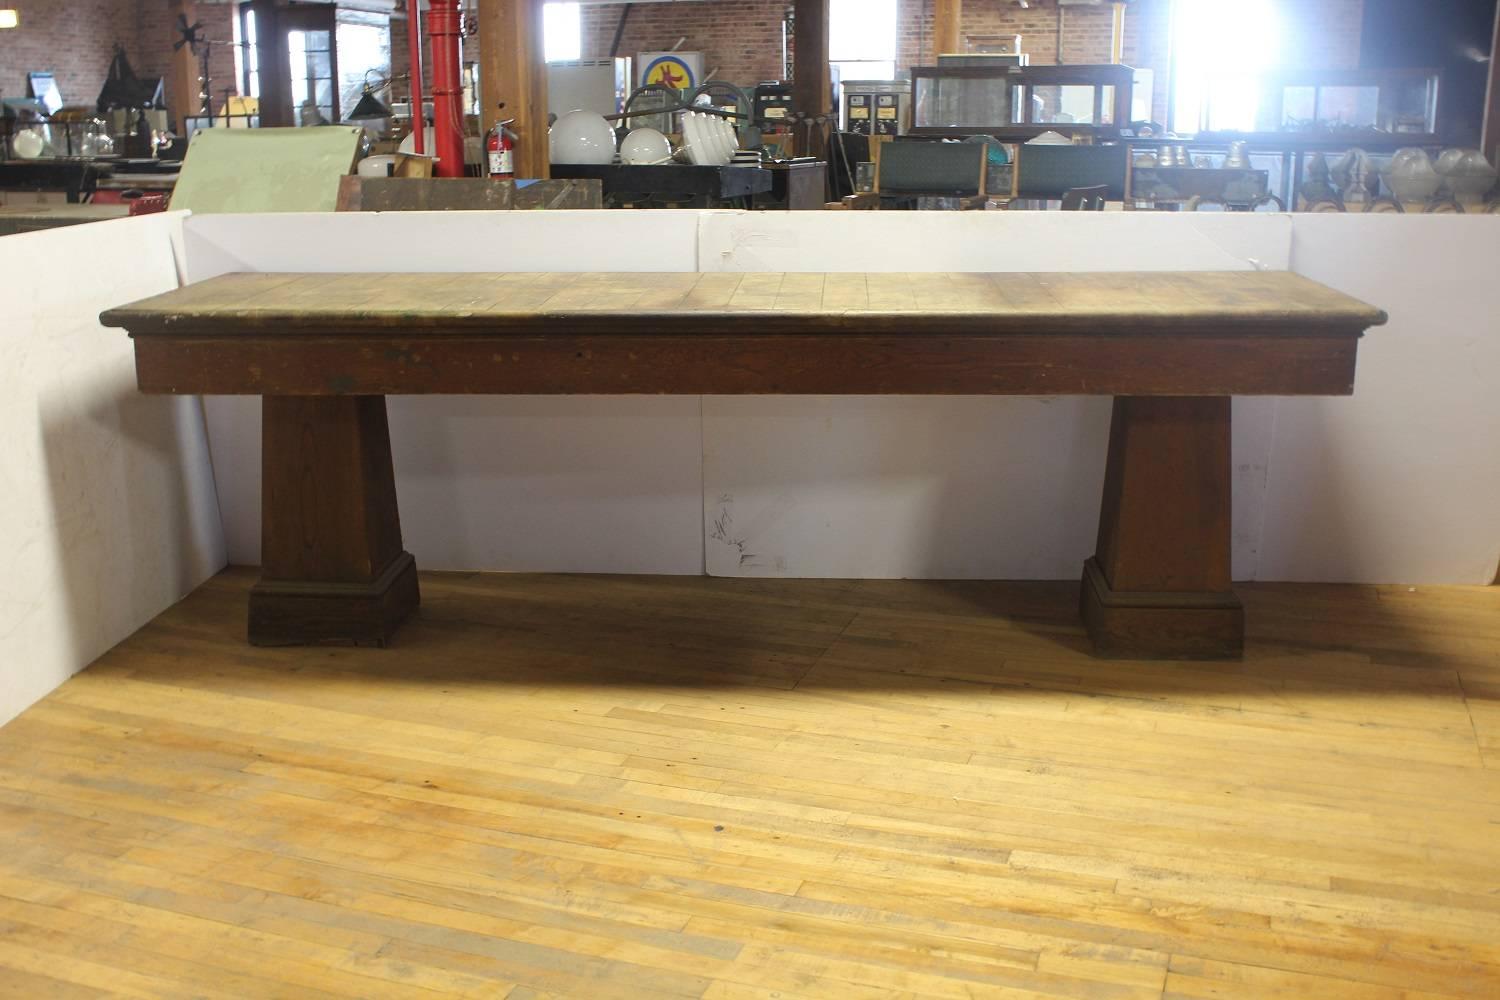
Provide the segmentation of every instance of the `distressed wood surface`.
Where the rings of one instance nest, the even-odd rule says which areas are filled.
[[[424,605],[391,650],[245,648],[241,612],[254,573],[226,571],[0,731],[0,994],[18,997],[435,997],[744,1000],[986,998],[1001,1000],[1481,1000],[1500,992],[1500,592],[1494,589],[1249,585],[1250,633],[1242,665],[1091,661],[1070,585],[423,574]]]
[[[571,209],[599,209],[603,207],[601,182],[588,180],[546,180],[520,186],[514,181],[489,178],[420,178],[347,176],[340,180],[338,211],[457,211]]]
[[[1342,395],[1352,392],[1358,340],[1367,326],[1385,321],[1381,311],[1288,272],[1191,274],[577,274],[231,274],[107,312],[102,320],[135,336],[139,386],[147,392],[310,395],[426,393],[822,393],[867,394]]]
[[[398,332],[405,336],[483,330],[486,334],[559,333],[610,335],[741,333],[810,335],[828,332],[987,335],[1077,333],[1130,336],[1152,333],[1256,333],[1279,336],[1357,334],[1386,320],[1382,311],[1290,272],[1112,273],[847,273],[764,273],[230,274],[105,312],[101,321],[139,335],[228,335],[273,332],[277,335]]]
[[[148,336],[135,339],[138,387],[150,393],[323,395],[416,394],[717,394],[1348,395],[1353,391],[1358,341],[1356,335],[1307,337],[1018,335],[981,337],[729,335],[571,336],[560,332],[552,336],[516,335],[431,337],[305,336]]]

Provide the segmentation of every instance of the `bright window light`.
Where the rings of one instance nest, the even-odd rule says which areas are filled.
[[[896,0],[831,0],[830,15],[830,59],[835,62],[894,62],[897,52],[897,13]]]
[[[581,27],[580,4],[572,2],[555,2],[544,4],[543,15],[545,60],[549,62],[573,61],[581,58]]]
[[[1241,0],[1233,4],[1218,0],[1176,0],[1173,13],[1174,89],[1175,107],[1169,127],[1180,134],[1194,134],[1200,131],[1253,131],[1279,127],[1279,123],[1258,123],[1261,79],[1280,61],[1281,25],[1274,0]]]
[[[18,27],[19,22],[18,11],[15,9],[0,9],[0,29],[9,29]]]
[[[894,77],[897,51],[897,13],[896,0],[830,0],[830,59],[835,80],[885,80]]]

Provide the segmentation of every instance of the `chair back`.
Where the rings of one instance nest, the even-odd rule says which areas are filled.
[[[972,197],[986,195],[988,144],[899,141],[885,144],[880,155],[878,173],[878,191],[885,196],[899,195],[947,197]]]
[[[1123,200],[1129,151],[1124,143],[1084,146],[1062,145],[1022,145],[1017,148],[1013,170],[1013,198],[1057,201],[1072,189],[1102,187],[1106,189],[1107,200]]]

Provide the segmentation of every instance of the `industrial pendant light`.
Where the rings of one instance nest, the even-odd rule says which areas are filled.
[[[349,121],[367,121],[393,118],[394,112],[375,95],[374,88],[367,84],[360,99],[353,110],[346,116]]]

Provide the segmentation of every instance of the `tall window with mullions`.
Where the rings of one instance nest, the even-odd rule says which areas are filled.
[[[261,95],[257,25],[255,9],[247,5],[239,8],[239,17],[234,21],[235,37],[235,62],[241,95],[258,99]]]
[[[299,126],[309,126],[329,124],[337,121],[337,109],[334,95],[333,48],[333,31],[321,30],[292,30],[287,33],[288,59],[292,85],[292,99],[294,119]]]

